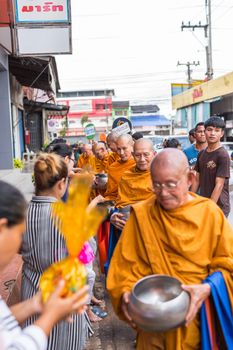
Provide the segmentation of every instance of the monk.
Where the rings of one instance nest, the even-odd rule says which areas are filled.
[[[221,271],[227,288],[232,308],[233,294],[233,230],[219,207],[211,200],[188,191],[193,180],[194,175],[189,169],[188,161],[182,151],[175,149],[166,149],[157,155],[151,163],[151,173],[153,185],[156,196],[132,206],[132,211],[119,240],[112,258],[108,274],[107,285],[115,311],[119,317],[134,326],[133,321],[128,312],[128,305],[131,291],[133,286],[140,278],[153,274],[165,274],[177,278],[183,283],[182,288],[190,293],[190,305],[186,318],[185,326],[163,333],[150,333],[137,329],[137,349],[142,350],[158,349],[163,350],[200,350],[200,333],[198,311],[202,305],[213,292],[211,284],[207,283],[202,283],[211,272]]]
[[[95,170],[95,158],[92,151],[92,145],[90,144],[84,144],[83,147],[83,152],[80,156],[77,163],[77,167],[80,168],[91,168],[94,172]]]
[[[109,162],[109,154],[105,143],[103,142],[98,142],[95,146],[95,154],[96,160],[95,158],[96,168],[96,172],[99,173],[106,173],[108,172]]]
[[[116,161],[119,160],[119,156],[117,152],[117,143],[116,145],[117,139],[117,135],[113,132],[112,132],[107,135],[107,140],[106,138],[108,148],[111,150],[108,163],[109,163],[109,166]]]
[[[110,165],[108,171],[108,182],[106,191],[104,195],[105,199],[115,201],[117,197],[118,191],[118,185],[123,174],[130,168],[135,165],[135,162],[132,154],[133,150],[133,139],[129,134],[125,134],[118,137],[116,142],[117,148],[117,152],[120,158],[120,159]]]
[[[147,199],[153,195],[153,191],[151,178],[150,173],[150,165],[153,158],[155,154],[151,140],[141,138],[136,140],[134,144],[133,156],[135,160],[136,165],[129,170],[124,173],[120,181],[118,188],[118,195],[116,199],[115,208],[122,208],[133,204],[143,200]],[[114,226],[120,230],[122,230],[125,224],[124,214],[117,212],[111,215],[110,221]]]
[[[108,179],[107,188],[104,194],[105,200],[115,201],[117,197],[118,187],[121,178],[125,171],[126,171],[135,165],[135,162],[132,155],[133,149],[133,141],[131,136],[129,134],[118,137],[117,141],[117,151],[120,158],[115,162],[110,165],[108,169]],[[108,259],[110,226],[109,220],[105,220],[99,228],[98,233],[98,246],[100,262],[101,271],[104,272],[104,265]]]

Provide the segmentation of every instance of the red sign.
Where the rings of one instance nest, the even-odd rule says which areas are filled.
[[[5,26],[10,24],[10,17],[9,13],[10,9],[9,5],[8,0],[0,0],[0,26]]]
[[[196,87],[193,91],[192,95],[193,99],[193,101],[196,101],[194,100],[203,96],[203,91],[201,87],[197,88]]]

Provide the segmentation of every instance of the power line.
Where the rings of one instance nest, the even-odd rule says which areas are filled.
[[[202,25],[200,20],[198,24],[191,24],[190,20],[187,25],[183,23],[185,22],[182,22],[181,29],[183,32],[183,29],[192,29],[193,31],[196,29],[204,29],[205,37],[207,40],[207,45],[205,46],[206,50],[206,56],[207,70],[206,75],[208,79],[209,80],[213,78],[213,74],[212,55],[212,38],[211,17],[211,0],[205,0],[206,20],[206,24]]]

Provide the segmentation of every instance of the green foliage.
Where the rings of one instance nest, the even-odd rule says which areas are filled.
[[[61,123],[62,127],[64,127],[60,130],[59,134],[61,137],[65,137],[66,133],[68,129],[68,122],[67,118],[66,118],[62,120]]]
[[[21,170],[23,169],[23,161],[19,159],[14,158],[14,168],[17,168]]]
[[[87,113],[84,113],[81,118],[81,124],[83,128],[84,124],[87,124],[85,123],[89,122],[89,117]]]

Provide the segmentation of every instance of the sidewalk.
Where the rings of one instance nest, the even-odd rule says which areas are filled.
[[[106,306],[106,310],[108,313],[107,317],[101,321],[96,323],[92,323],[94,334],[90,339],[84,350],[131,350],[135,349],[134,345],[134,341],[136,337],[136,334],[131,327],[130,327],[124,322],[120,321],[114,313],[110,300],[106,291],[104,288],[105,284],[105,278],[103,274],[102,275],[96,261],[94,268],[96,273],[95,296],[99,299],[104,299]]]
[[[32,174],[31,172],[27,172],[27,168],[25,171],[21,171],[18,169],[12,169],[8,170],[0,170],[0,180],[4,181],[16,186],[25,196],[27,200],[30,200],[34,192],[34,187],[32,181]]]

